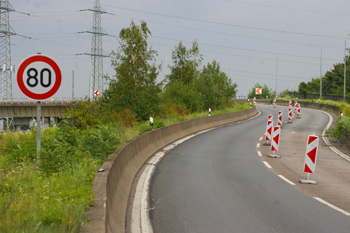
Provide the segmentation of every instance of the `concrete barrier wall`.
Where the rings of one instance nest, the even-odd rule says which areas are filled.
[[[332,112],[338,115],[339,115],[339,108],[337,106],[325,104],[322,104],[310,102],[301,102],[297,101],[300,103],[302,109],[304,107],[306,108],[321,109],[323,110]],[[277,100],[277,105],[288,105],[289,103],[289,101],[279,100]],[[294,102],[293,105],[294,107]]]
[[[265,99],[256,99],[257,104],[258,103],[267,104],[272,103],[273,100]],[[248,102],[248,99],[232,99],[231,101],[235,103],[246,102]],[[253,103],[253,99],[249,99],[250,102]]]
[[[91,220],[91,223],[82,226],[81,232],[109,232],[107,233],[125,232],[125,225],[128,202],[130,192],[134,178],[139,170],[151,155],[160,149],[178,139],[202,130],[246,119],[257,114],[256,107],[242,111],[203,118],[186,121],[160,128],[144,134],[129,141],[120,146],[106,161],[102,166],[105,172],[97,173],[94,183],[93,188],[95,192],[95,205],[91,207],[87,213],[87,218]]]

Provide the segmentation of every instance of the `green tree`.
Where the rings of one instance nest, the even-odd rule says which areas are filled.
[[[196,83],[197,90],[201,92],[204,96],[205,108],[217,108],[221,106],[225,103],[228,103],[228,100],[235,97],[237,92],[236,87],[237,89],[237,84],[232,82],[225,73],[221,71],[219,62],[218,64],[216,60],[213,60],[212,63],[208,63],[207,66],[204,66],[200,76]]]
[[[157,53],[152,47],[148,48],[147,37],[152,34],[147,26],[146,22],[142,21],[140,26],[136,26],[134,22],[132,21],[129,28],[122,29],[119,35],[119,46],[116,52],[112,51],[111,55],[115,57],[112,61],[112,66],[116,72],[114,78],[110,78],[110,84],[108,89],[104,92],[103,99],[109,106],[119,112],[125,109],[129,109],[139,118],[146,120],[153,114],[159,112],[161,85],[156,83],[156,78],[162,65],[156,66],[155,63],[155,57]]]
[[[270,90],[265,83],[264,86],[263,86],[258,83],[256,83],[254,87],[252,89],[248,94],[248,98],[250,99],[254,97],[256,97],[258,99],[265,99],[267,95],[268,98],[274,98],[275,96],[275,91],[272,91],[271,87]],[[262,93],[261,95],[257,95],[256,92],[256,88],[262,88]]]
[[[309,82],[305,83],[305,82],[300,83],[298,88],[298,92],[304,94],[319,93],[320,89],[320,79],[318,78],[314,78]],[[323,84],[325,79],[323,78],[323,80],[322,78]],[[324,84],[323,85],[324,87]]]
[[[163,104],[167,104],[178,105],[187,110],[188,109],[194,112],[201,110],[202,110],[204,105],[202,93],[198,92],[195,87],[193,83],[188,84],[184,84],[180,81],[173,81],[168,85],[162,94],[161,97]]]
[[[169,84],[173,82],[179,81],[185,84],[188,84],[194,81],[199,75],[198,68],[202,61],[202,56],[199,51],[199,47],[197,42],[195,39],[192,44],[192,48],[188,50],[181,41],[180,41],[178,46],[175,46],[175,50],[172,53],[172,57],[173,65],[168,65],[171,71],[171,73],[166,77]]]
[[[322,76],[322,94],[331,94],[342,95],[344,86],[344,63],[338,63],[333,65],[333,68],[329,71],[326,72],[324,76]],[[321,78],[317,77],[306,83],[305,82],[301,82],[298,89],[299,93],[307,94],[310,93],[320,93],[320,79]],[[346,60],[346,93],[350,93],[350,59],[347,55]]]

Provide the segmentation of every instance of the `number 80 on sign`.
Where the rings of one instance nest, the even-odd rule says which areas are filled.
[[[40,54],[31,56],[23,61],[20,65],[18,69],[17,76],[17,82],[19,87],[24,94],[30,98],[38,100],[41,100],[49,98],[55,94],[58,90],[61,84],[62,78],[60,69],[54,60],[46,56]]]

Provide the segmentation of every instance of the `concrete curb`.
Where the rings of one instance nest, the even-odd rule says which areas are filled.
[[[86,218],[90,219],[90,223],[84,224],[81,228],[80,232],[125,232],[126,213],[130,191],[136,174],[149,157],[160,149],[178,139],[203,130],[238,121],[244,120],[257,114],[256,107],[238,112],[237,112],[196,119],[175,124],[160,128],[136,137],[120,146],[114,153],[112,153],[102,166],[105,172],[100,172],[96,175],[93,186],[95,193],[95,205],[90,208],[86,214]]]

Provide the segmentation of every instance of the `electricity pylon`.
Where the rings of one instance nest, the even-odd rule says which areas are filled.
[[[102,29],[101,22],[101,14],[107,13],[103,8],[102,10],[99,0],[95,0],[95,5],[93,9],[88,9],[84,11],[93,11],[93,24],[92,31],[84,31],[92,34],[92,38],[91,53],[83,53],[91,56],[91,62],[89,92],[89,97],[92,98],[93,91],[98,91],[102,93],[104,89],[103,80],[103,57],[109,57],[103,52],[102,43],[102,36],[109,35]]]
[[[9,100],[10,98],[12,101],[12,72],[14,69],[11,63],[11,53],[10,40],[10,36],[15,34],[14,30],[10,26],[9,17],[9,13],[15,9],[11,5],[8,0],[0,0],[0,67],[0,98]]]

